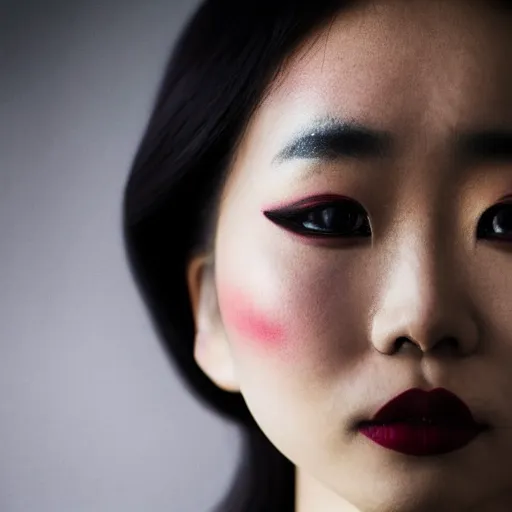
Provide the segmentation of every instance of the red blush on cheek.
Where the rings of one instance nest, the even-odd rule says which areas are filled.
[[[219,300],[221,312],[224,322],[234,328],[242,335],[252,339],[264,346],[271,347],[275,347],[283,345],[286,339],[285,328],[278,322],[262,312],[258,312],[256,308],[246,296],[240,292],[235,290],[228,290],[224,289],[222,293],[219,293]]]

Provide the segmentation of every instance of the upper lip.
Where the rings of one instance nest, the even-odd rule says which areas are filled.
[[[474,424],[476,423],[468,406],[458,397],[453,393],[443,388],[438,388],[430,391],[426,391],[418,388],[410,389],[399,395],[384,405],[374,416],[370,422],[375,423],[418,422],[425,422],[462,425]]]

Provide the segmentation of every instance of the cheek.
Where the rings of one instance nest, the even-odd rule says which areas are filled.
[[[288,339],[287,332],[288,330],[282,322],[278,321],[275,314],[265,313],[255,306],[249,295],[235,289],[224,286],[219,286],[219,305],[222,317],[225,325],[236,330],[239,335],[256,343],[260,346],[268,348],[281,348],[286,344]]]

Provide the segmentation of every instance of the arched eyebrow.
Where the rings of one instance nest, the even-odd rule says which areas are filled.
[[[377,157],[384,158],[391,153],[395,142],[390,132],[383,131],[362,125],[356,122],[329,118],[315,122],[299,131],[275,156],[272,161],[272,165],[279,165],[294,159],[318,159],[322,160],[345,159],[351,159],[364,160]],[[483,129],[453,133],[453,153],[457,159],[467,161],[512,163],[512,129],[507,129],[481,128]]]

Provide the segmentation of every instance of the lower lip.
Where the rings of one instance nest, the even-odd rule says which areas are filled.
[[[456,426],[430,425],[415,425],[404,423],[391,423],[389,424],[367,424],[359,427],[359,432],[375,443],[385,448],[408,455],[419,456],[431,456],[445,454],[462,448],[467,445],[486,429],[480,425]]]

